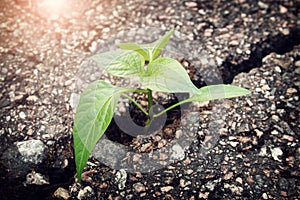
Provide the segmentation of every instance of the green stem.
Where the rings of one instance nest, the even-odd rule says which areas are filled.
[[[133,90],[128,92],[135,92],[148,93],[149,92],[148,89],[131,89]]]
[[[152,107],[153,103],[153,100],[152,93],[151,89],[147,89],[148,95],[148,110],[150,111]]]
[[[122,94],[122,96],[124,96],[134,103],[144,114],[148,116],[149,115],[147,111],[139,104],[132,98],[126,94]]]
[[[182,101],[181,101],[173,105],[158,113],[152,116],[155,117],[153,118],[158,117],[170,110],[182,104],[189,102],[190,101],[184,100]]]

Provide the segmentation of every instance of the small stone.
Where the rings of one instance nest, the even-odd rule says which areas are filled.
[[[90,52],[92,52],[92,53],[96,51],[97,49],[97,42],[95,41],[94,40],[89,48]]]
[[[230,141],[229,143],[232,147],[236,147],[239,143],[240,142],[236,142]]]
[[[282,150],[278,147],[274,147],[276,148],[271,149],[271,154],[274,160],[280,161],[281,163],[281,160],[277,157],[282,155],[283,155],[283,154]]]
[[[31,128],[27,131],[27,135],[31,136],[33,134],[33,130]]]
[[[298,60],[293,64],[297,67],[300,67],[300,60]]]
[[[272,130],[271,133],[273,135],[278,135],[280,133],[276,130]]]
[[[142,192],[146,191],[146,189],[144,185],[142,183],[138,182],[138,183],[133,184],[133,189],[134,187],[135,191],[139,193]]]
[[[31,101],[36,102],[38,99],[38,97],[34,95],[31,95],[26,98],[27,101]]]
[[[72,79],[65,81],[64,85],[67,86],[71,85],[73,81],[72,80]]]
[[[217,183],[213,181],[208,181],[205,185],[205,186],[209,191],[213,191]]]
[[[150,143],[143,144],[141,148],[141,152],[145,152],[151,148],[152,144],[153,143],[148,142]]]
[[[283,135],[282,139],[287,140],[291,142],[295,140],[294,139],[292,136],[288,135]]]
[[[47,148],[45,144],[42,141],[38,140],[26,140],[28,141],[17,142],[16,145],[18,148],[19,153],[22,157],[22,159],[24,162],[28,162],[36,164],[39,164],[43,162],[47,155],[46,156],[45,152]]]
[[[180,184],[180,187],[184,188],[186,186],[185,182],[187,182],[183,179],[180,179],[179,184],[180,182],[179,186]]]
[[[280,118],[276,115],[272,115],[272,119],[276,121],[277,122],[279,122]]]
[[[185,2],[185,6],[189,8],[197,7],[197,2],[192,1],[190,2]]]
[[[166,187],[162,187],[159,189],[163,192],[167,192],[175,188],[171,186],[164,186]]]
[[[22,111],[19,113],[19,117],[22,119],[25,119],[26,118],[26,114]]]
[[[180,160],[184,159],[185,155],[184,149],[178,144],[174,144],[176,145],[173,145],[172,150],[171,159],[176,160]]]
[[[290,32],[288,28],[285,28],[281,30],[281,33],[284,35],[289,35],[290,33]]]
[[[202,199],[208,199],[209,196],[209,192],[203,192],[205,193],[199,192],[199,198]]]
[[[6,74],[8,71],[8,69],[4,67],[1,69],[1,73]]]
[[[287,197],[287,192],[285,191],[280,191],[281,196]]]
[[[182,133],[183,135],[182,130],[181,131],[180,129],[176,131],[175,134],[176,139],[179,139],[182,135]]]
[[[286,92],[287,95],[291,95],[295,93],[297,93],[297,89],[293,88],[288,88]]]
[[[90,186],[86,186],[86,187],[80,190],[77,196],[77,197],[79,200],[90,199],[90,197],[94,196],[94,192],[92,188]]]
[[[50,184],[47,178],[45,177],[41,174],[34,171],[32,172],[28,174],[27,173],[25,185],[46,185]]]
[[[267,6],[269,5],[264,3],[260,1],[259,0],[258,5],[259,7],[263,9],[268,9],[269,6]]]
[[[232,178],[233,176],[233,172],[230,172],[226,174],[223,179],[226,180],[228,180]]]
[[[285,7],[281,5],[279,7],[280,11],[280,13],[284,14],[285,13],[289,10]]]
[[[103,189],[106,188],[107,188],[108,184],[106,182],[102,182],[104,183],[100,184],[99,188]]]
[[[275,71],[279,73],[281,73],[282,72],[280,67],[279,66],[275,66]]]
[[[236,51],[237,54],[242,54],[244,52],[239,48],[237,48]]]
[[[69,193],[67,192],[69,191],[61,187],[59,187],[54,193],[54,197],[65,200],[68,200],[70,197]]]
[[[215,58],[218,65],[219,66],[221,66],[223,62],[223,59],[217,56]]]
[[[260,138],[263,134],[263,132],[257,129],[254,129],[254,130],[256,133],[257,137],[259,137]]]
[[[237,177],[236,179],[236,183],[237,182],[241,184],[243,184],[243,181],[241,177]]]
[[[239,41],[235,40],[233,40],[229,42],[229,45],[232,46],[238,46],[239,45]]]
[[[126,187],[125,186],[127,178],[127,174],[125,170],[123,169],[121,169],[116,173],[115,178],[115,182],[118,186],[119,189],[122,190]]]
[[[205,29],[204,34],[204,36],[208,37],[212,36],[213,30],[214,29]]]
[[[270,90],[270,88],[267,84],[262,86],[262,90],[266,91]]]
[[[189,175],[193,173],[194,171],[192,169],[188,169],[187,171],[186,169],[186,174]]]
[[[268,154],[267,155],[267,150],[266,146],[263,146],[260,151],[259,156],[267,156]]]
[[[262,198],[267,200],[268,198],[268,197],[267,193],[263,193],[262,196]]]

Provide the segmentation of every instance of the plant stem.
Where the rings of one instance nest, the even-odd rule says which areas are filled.
[[[154,115],[153,114],[153,118],[158,117],[170,110],[182,104],[189,102],[189,101],[184,100],[182,101],[181,101],[173,105],[158,113]]]
[[[151,107],[152,109],[153,101],[152,93],[151,89],[147,89],[148,93],[148,109],[150,112]]]
[[[146,89],[134,89],[131,91],[129,92],[136,92],[146,93],[150,92]]]
[[[139,104],[132,98],[126,94],[122,94],[122,96],[124,96],[134,103],[144,114],[148,116],[149,115],[147,111]]]

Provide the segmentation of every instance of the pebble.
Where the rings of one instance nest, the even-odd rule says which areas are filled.
[[[169,191],[174,189],[174,187],[172,186],[163,186],[165,187],[161,187],[160,190],[163,192],[169,192]]]
[[[283,135],[282,139],[292,142],[294,141],[294,137],[293,137],[289,135]]]
[[[176,144],[172,146],[172,150],[171,159],[176,160],[180,160],[184,159],[185,155],[184,149],[178,144]]]
[[[280,67],[279,66],[275,66],[275,71],[279,73],[283,72],[282,71]]]
[[[285,7],[281,5],[279,6],[280,12],[281,13],[283,14],[287,13],[288,9]]]
[[[191,1],[189,2],[185,2],[185,6],[189,8],[197,7],[197,2]]]
[[[4,67],[1,69],[1,73],[6,74],[8,71],[8,69]]]
[[[126,187],[125,186],[127,178],[127,172],[123,169],[121,169],[116,173],[115,178],[115,182],[118,186],[119,189],[122,190]]]
[[[31,95],[26,98],[27,101],[31,101],[36,102],[38,99],[38,97],[34,95]]]
[[[236,179],[236,183],[237,182],[241,184],[243,184],[243,181],[241,177],[237,177]]]
[[[297,62],[296,60],[294,64],[296,67],[300,67],[300,60],[297,60]]]
[[[238,195],[241,195],[243,191],[243,188],[242,187],[231,184],[225,183],[224,186],[224,188],[228,188],[234,193]]]
[[[232,46],[238,46],[239,45],[239,41],[235,40],[233,40],[229,42],[229,45]]]
[[[297,89],[293,88],[288,88],[286,92],[287,95],[291,95],[295,93],[297,93]]]
[[[70,197],[68,190],[65,189],[61,187],[59,187],[54,193],[54,197],[58,198],[59,199],[68,200]]]
[[[228,180],[232,178],[233,176],[233,172],[228,172],[230,173],[225,174],[224,178],[222,179],[227,180]]]
[[[267,193],[263,193],[262,196],[262,198],[267,200],[268,198],[268,197]]]
[[[240,142],[236,142],[230,141],[229,143],[232,147],[236,147],[239,143]]]
[[[271,154],[274,160],[280,161],[281,163],[281,159],[280,159],[277,157],[283,155],[283,154],[282,150],[278,147],[274,147],[276,148],[271,149]]]
[[[25,162],[31,162],[29,163],[39,164],[43,162],[43,161],[47,156],[46,152],[47,148],[47,147],[42,141],[38,140],[29,140],[25,141],[17,142],[16,145],[18,149],[19,154],[21,155],[21,159]]]
[[[268,7],[268,4],[264,3],[260,1],[259,0],[258,5],[259,7],[264,9],[268,9],[269,5]]]
[[[27,173],[26,180],[25,184],[28,185],[46,185],[50,184],[48,178],[47,178],[41,174],[34,171],[32,172],[28,174]]]
[[[268,86],[267,84],[262,86],[262,90],[264,90],[265,91],[270,90],[269,84]]]
[[[94,192],[92,188],[89,186],[87,186],[85,187],[78,192],[77,198],[80,200],[86,200],[90,199],[90,197],[94,196]]]
[[[22,111],[19,113],[19,117],[22,119],[25,119],[26,118],[26,114]]]
[[[290,33],[289,29],[287,28],[282,29],[280,30],[283,35],[289,35]]]
[[[259,154],[259,156],[263,156],[263,157],[268,155],[267,152],[267,147],[265,146],[263,146],[260,151]]]
[[[135,191],[139,193],[142,192],[146,191],[146,189],[144,185],[142,183],[138,182],[138,183],[133,184],[133,189],[134,187]]]

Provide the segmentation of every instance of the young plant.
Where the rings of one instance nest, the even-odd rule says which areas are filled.
[[[246,95],[250,93],[248,90],[235,86],[222,84],[206,86],[199,89],[192,83],[187,73],[180,63],[173,59],[165,57],[159,57],[160,52],[168,42],[173,32],[173,28],[161,38],[153,43],[140,45],[131,43],[121,43],[118,50],[106,52],[92,56],[92,59],[106,70],[109,74],[119,77],[138,77],[142,88],[128,88],[118,87],[102,80],[99,80],[92,83],[82,92],[75,116],[73,131],[75,158],[78,181],[81,181],[81,174],[93,149],[98,141],[103,135],[108,127],[113,117],[114,111],[121,96],[126,97],[136,105],[143,113],[149,117],[147,124],[149,125],[153,119],[182,104],[189,102],[200,102],[224,98],[231,98]],[[152,91],[171,93],[191,93],[191,97],[177,103],[157,113],[152,113],[151,108],[153,104],[152,95]],[[145,93],[148,98],[148,109],[145,109],[127,94],[132,92]]]

